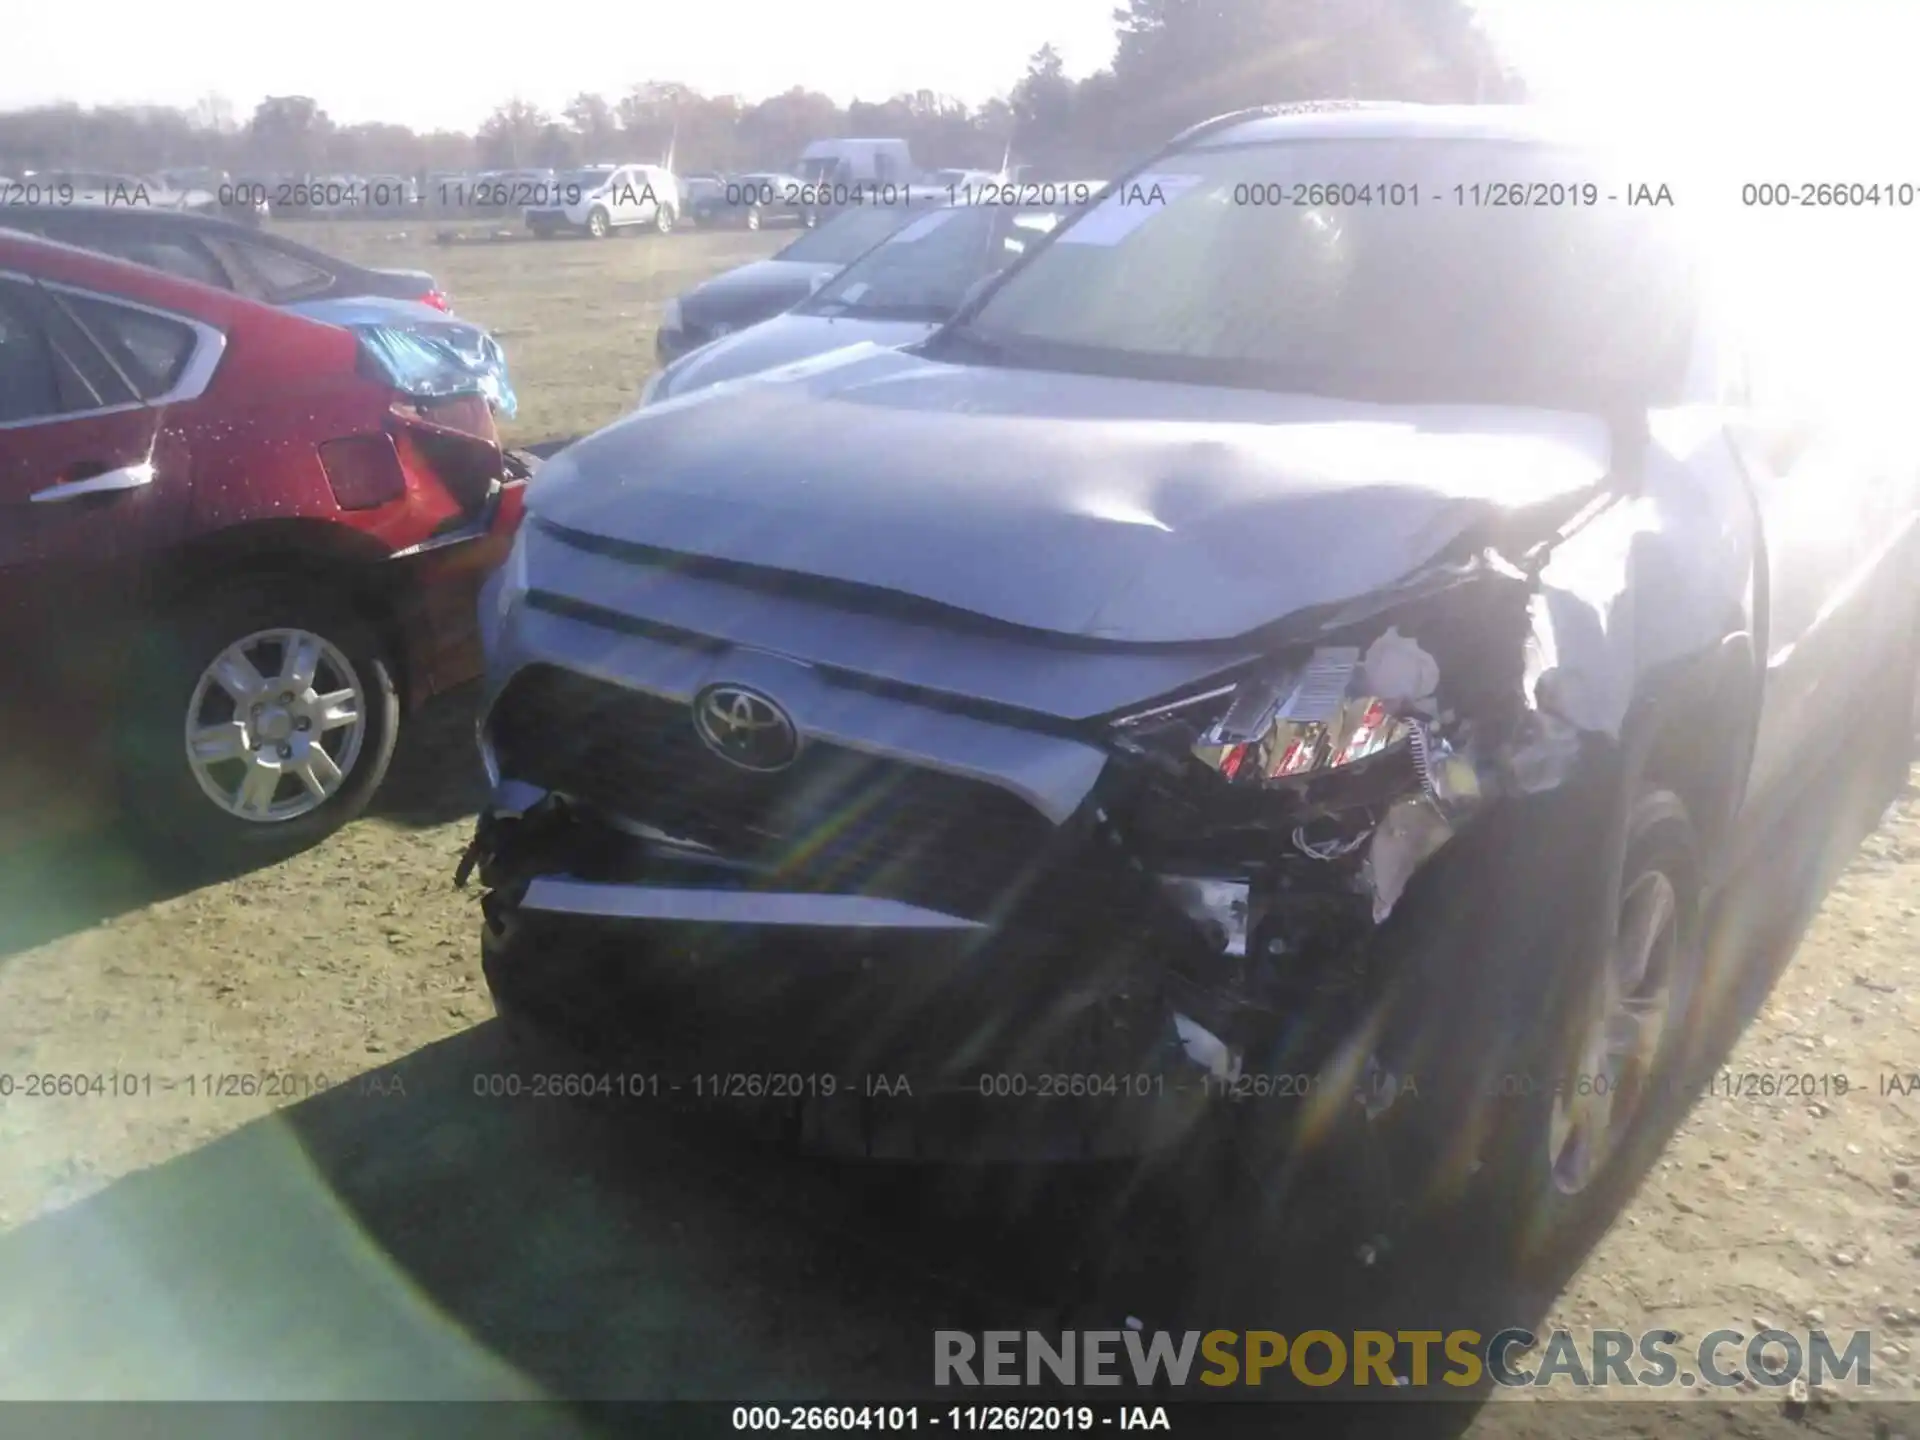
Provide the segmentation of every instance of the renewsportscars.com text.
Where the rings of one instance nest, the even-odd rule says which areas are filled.
[[[1116,1331],[935,1331],[934,1376],[936,1386],[1153,1385],[1228,1387],[1295,1383],[1309,1386],[1448,1387],[1461,1392],[1489,1382],[1504,1388],[1730,1389],[1749,1379],[1765,1390],[1793,1385],[1871,1384],[1872,1332],[1711,1331],[1689,1346],[1672,1330],[1553,1331],[1542,1337],[1519,1326],[1485,1336],[1474,1330],[1328,1331]]]

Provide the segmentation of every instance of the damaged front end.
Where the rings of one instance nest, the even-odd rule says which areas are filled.
[[[1508,800],[1542,794],[1563,784],[1582,756],[1583,734],[1551,708],[1552,678],[1532,613],[1533,578],[1490,554],[1420,600],[1373,620],[1359,634],[1253,667],[1234,682],[1118,717],[1110,724],[1113,758],[1097,816],[1110,845],[1182,915],[1196,939],[1171,977],[1182,997],[1175,1021],[1222,1075],[1306,1076],[1377,1116],[1394,1099],[1403,1076],[1365,1041],[1389,976],[1378,973],[1376,935],[1401,904],[1415,875],[1486,812]]]
[[[876,738],[934,733],[911,699],[854,691],[861,706],[899,706],[863,745],[815,732],[802,701],[820,670],[728,651],[657,650],[685,675],[647,694],[547,663],[521,664],[495,701],[484,734],[497,789],[462,867],[485,886],[487,978],[504,1007],[570,988],[582,1016],[696,1072],[800,1076],[806,1138],[821,1149],[877,1156],[1071,1158],[1174,1152],[1224,1118],[1279,1155],[1357,1134],[1371,1156],[1432,1068],[1436,1036],[1421,1011],[1450,981],[1426,956],[1520,972],[1585,923],[1574,891],[1598,873],[1575,772],[1614,749],[1589,715],[1566,719],[1537,551],[1517,565],[1490,550],[1320,619],[1205,684],[1056,734],[1048,743],[1090,753],[1091,788],[1051,817],[1006,786],[969,779]],[[695,738],[699,697],[737,676],[794,705],[800,757],[778,774],[723,764]],[[605,902],[568,914],[575,892],[614,897],[625,887],[645,905]],[[1032,733],[950,718],[999,735]],[[541,626],[586,623],[554,612]]]

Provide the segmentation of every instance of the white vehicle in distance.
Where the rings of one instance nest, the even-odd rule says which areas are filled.
[[[967,190],[977,191],[990,187],[1000,187],[1008,182],[1009,177],[1001,173],[961,168],[945,168],[931,172],[920,181],[921,185],[939,188],[949,188],[959,193],[960,198],[953,203],[963,203]]]
[[[813,142],[804,149],[794,171],[800,179],[812,185],[828,187],[828,204],[845,203],[832,197],[834,187],[852,188],[879,185],[904,185],[915,180],[919,172],[904,138],[835,138]]]
[[[658,165],[593,166],[556,177],[545,204],[529,205],[523,213],[530,231],[544,237],[566,231],[583,232],[595,239],[605,238],[617,228],[651,226],[658,234],[670,233],[681,209],[679,183],[673,173]]]

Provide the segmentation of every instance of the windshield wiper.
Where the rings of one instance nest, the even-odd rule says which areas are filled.
[[[946,321],[955,312],[951,305],[898,303],[894,304],[854,304],[848,307],[847,313],[865,318],[940,323]]]
[[[930,338],[929,343],[940,358],[955,358],[983,364],[1001,363],[1008,352],[1004,343],[989,339],[965,324],[949,325]]]

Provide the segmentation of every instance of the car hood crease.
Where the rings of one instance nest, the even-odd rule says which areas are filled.
[[[1609,427],[1596,416],[1519,408],[1382,404],[989,367],[959,367],[863,346],[643,411],[571,447],[545,469],[531,503],[549,524],[611,541],[877,588],[961,609],[1012,625],[1087,639],[1164,644],[1228,639],[1316,606],[1340,604],[1390,588],[1479,531],[1540,533],[1608,477]]]

